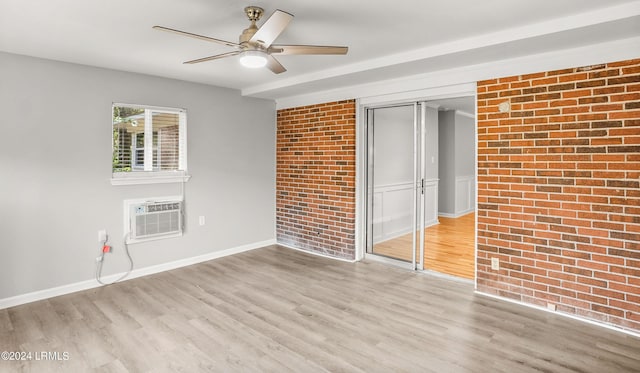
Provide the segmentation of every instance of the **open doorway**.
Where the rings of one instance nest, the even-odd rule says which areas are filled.
[[[476,193],[476,146],[475,97],[462,97],[429,102],[438,107],[438,223],[426,228],[425,269],[465,278],[473,279],[475,274],[475,225]]]
[[[372,107],[365,110],[367,133],[367,238],[366,253],[393,261],[406,263],[414,269],[428,270],[473,280],[475,273],[476,143],[475,122],[475,97],[464,97]]]

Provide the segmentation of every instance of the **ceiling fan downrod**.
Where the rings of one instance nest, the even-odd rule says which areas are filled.
[[[264,12],[264,9],[256,6],[248,6],[243,9],[251,23],[248,28],[244,29],[239,38],[239,44],[244,45],[248,44],[253,36],[258,30],[256,23],[262,16]]]

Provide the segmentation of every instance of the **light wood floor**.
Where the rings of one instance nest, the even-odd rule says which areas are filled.
[[[640,339],[625,334],[556,315],[474,294],[472,285],[371,262],[345,263],[273,246],[192,266],[0,311],[0,351],[48,351],[69,353],[69,361],[0,361],[0,371],[49,372],[165,372],[237,372],[619,372],[637,372],[640,367]]]
[[[475,236],[475,212],[456,218],[439,217],[440,223],[429,227],[425,229],[424,268],[430,270],[469,279],[473,279],[475,275],[475,250],[474,246]],[[412,261],[411,247],[412,243],[412,233],[400,237],[379,243],[374,245],[374,253],[407,261]]]

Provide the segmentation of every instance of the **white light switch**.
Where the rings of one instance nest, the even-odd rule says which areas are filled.
[[[199,216],[199,225],[201,226],[205,225],[205,216]]]

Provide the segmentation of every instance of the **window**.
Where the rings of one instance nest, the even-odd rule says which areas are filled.
[[[162,108],[123,104],[114,104],[112,109],[112,133],[113,137],[112,170],[112,184],[135,184],[185,181],[189,179],[186,170],[186,112],[181,109]]]

